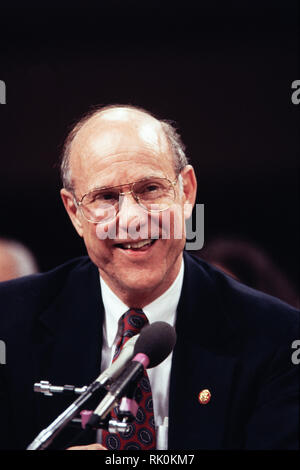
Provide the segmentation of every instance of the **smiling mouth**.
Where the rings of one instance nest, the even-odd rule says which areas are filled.
[[[143,251],[145,251],[157,241],[156,239],[146,239],[148,240],[143,240],[136,242],[127,243],[117,244],[115,246],[124,250]]]

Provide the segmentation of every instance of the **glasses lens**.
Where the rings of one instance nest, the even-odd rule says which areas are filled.
[[[146,209],[151,212],[162,211],[168,208],[174,202],[175,198],[175,193],[174,188],[171,182],[164,178],[153,178],[145,180],[134,183],[133,190],[139,201],[140,205]]]
[[[99,190],[93,191],[87,194],[83,199],[81,207],[84,214],[87,219],[92,222],[106,222],[114,218],[118,212],[119,196],[119,192],[109,189]]]
[[[140,205],[149,212],[160,212],[170,207],[173,203],[175,199],[175,193],[173,185],[168,179],[162,178],[149,178],[132,184],[132,191]],[[115,188],[108,188],[93,191],[85,195],[81,204],[81,210],[88,221],[96,223],[105,223],[115,218],[119,210],[120,200],[120,196],[119,189]]]

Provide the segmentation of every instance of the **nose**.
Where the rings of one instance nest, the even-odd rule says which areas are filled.
[[[142,236],[143,238],[148,236],[148,214],[146,210],[142,208],[136,200],[131,192],[127,192],[120,195],[118,218],[119,231],[125,234],[131,238],[138,238],[138,236]],[[143,234],[140,232],[143,231]]]

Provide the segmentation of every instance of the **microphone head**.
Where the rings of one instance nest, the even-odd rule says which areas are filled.
[[[170,354],[174,347],[176,342],[176,333],[174,328],[166,322],[158,321],[145,326],[141,331],[134,348],[134,356],[139,353],[145,354],[150,360],[149,364],[147,368],[153,368],[159,364]]]

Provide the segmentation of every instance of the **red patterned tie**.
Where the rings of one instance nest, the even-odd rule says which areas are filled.
[[[144,375],[140,380],[136,389],[135,395],[135,399],[139,406],[135,421],[129,424],[129,431],[125,433],[110,433],[107,431],[102,431],[102,444],[110,450],[151,450],[156,449],[155,430],[155,426],[151,388],[147,372],[144,370]],[[115,355],[113,361],[117,358],[124,344],[133,336],[139,333],[148,322],[147,318],[142,310],[138,309],[130,309],[121,317],[122,323],[121,322],[122,330],[121,335],[116,347]],[[117,407],[111,413],[112,418],[116,418]]]

